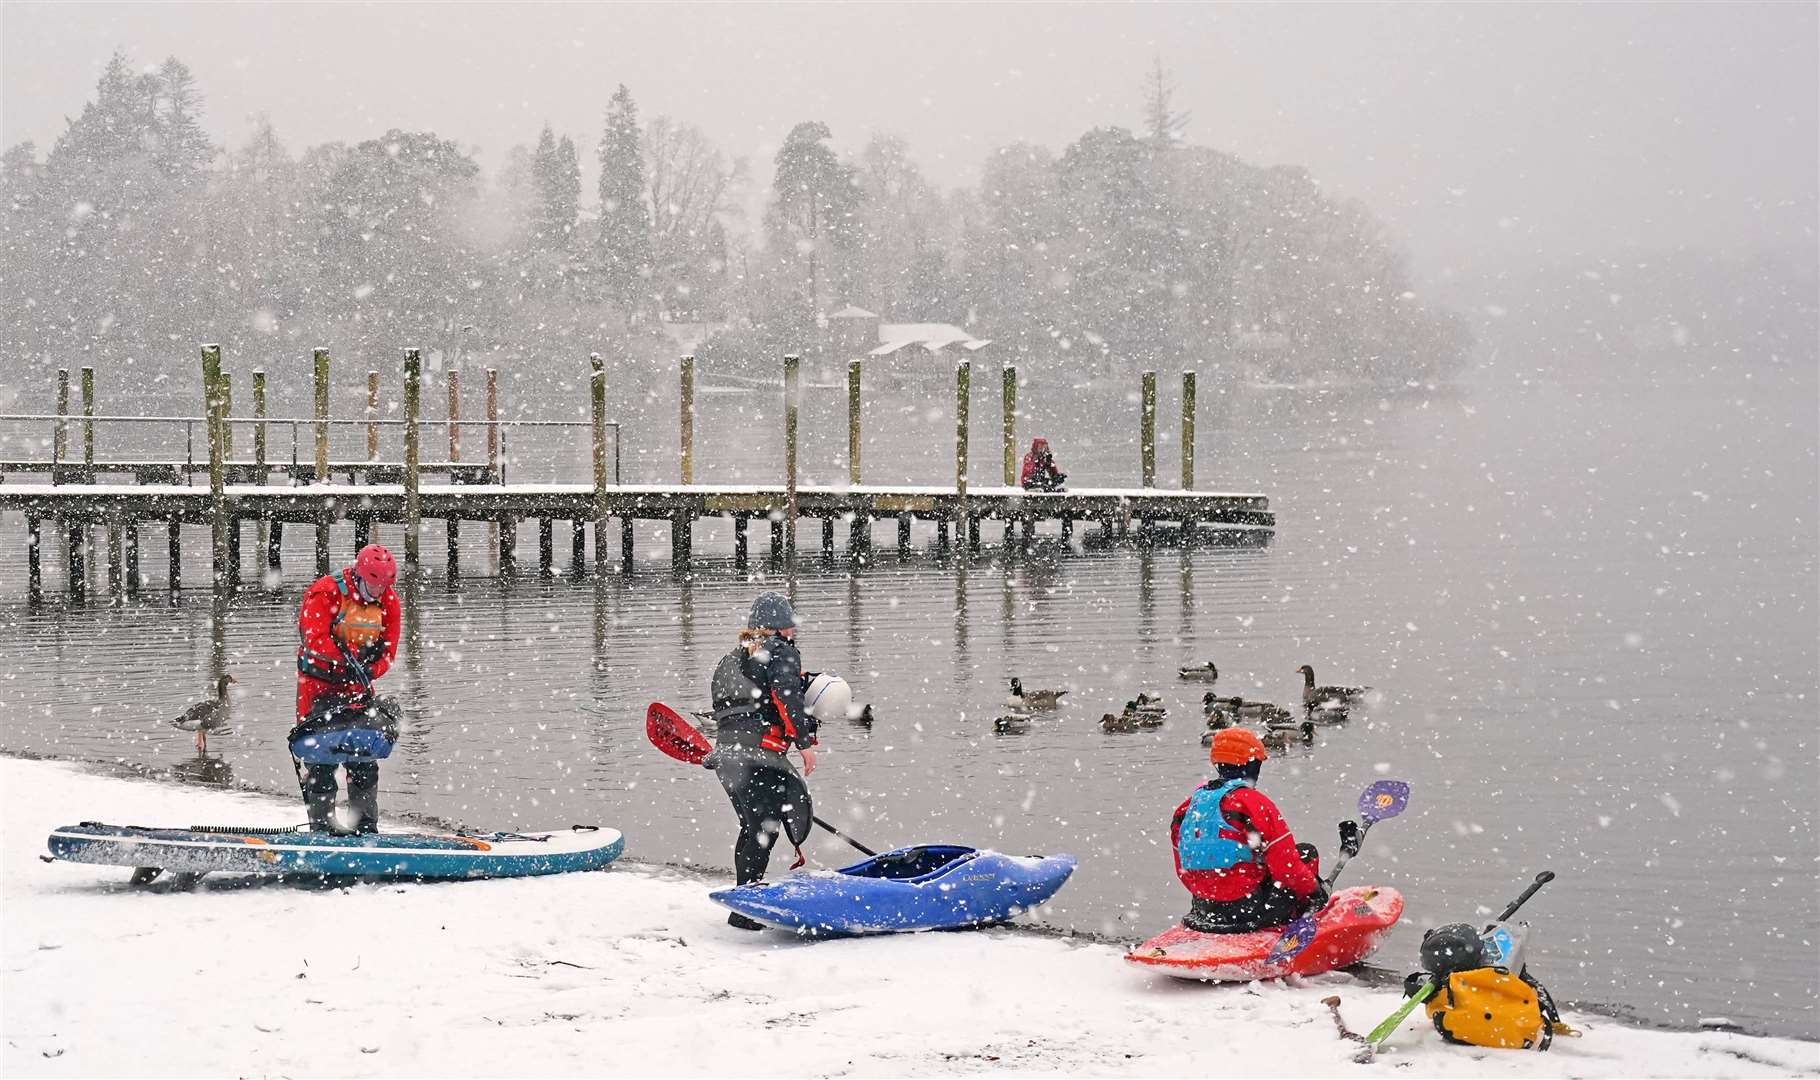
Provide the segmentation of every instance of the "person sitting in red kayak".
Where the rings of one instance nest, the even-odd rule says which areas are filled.
[[[1191,909],[1182,922],[1190,929],[1207,933],[1245,933],[1283,925],[1302,913],[1319,910],[1328,900],[1328,890],[1319,877],[1318,853],[1311,844],[1297,844],[1275,804],[1255,787],[1267,754],[1257,734],[1235,726],[1216,733],[1209,756],[1219,775],[1197,790],[1176,809],[1171,828],[1177,876],[1192,895]]]
[[[1019,485],[1025,490],[1044,491],[1063,491],[1067,475],[1060,471],[1056,464],[1046,438],[1034,438],[1030,450],[1023,459]]]

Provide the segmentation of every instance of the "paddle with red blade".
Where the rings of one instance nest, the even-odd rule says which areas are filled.
[[[655,747],[668,756],[688,764],[703,765],[704,760],[713,749],[712,743],[697,729],[673,709],[659,702],[653,702],[647,709],[646,726],[647,738]],[[876,857],[878,852],[860,843],[817,816],[812,816],[811,821],[817,826],[836,836],[869,857]]]
[[[1399,815],[1407,806],[1411,787],[1406,782],[1395,780],[1381,780],[1375,782],[1362,792],[1358,804],[1358,812],[1363,824],[1356,841],[1342,849],[1333,870],[1324,883],[1330,889],[1352,854],[1375,823]],[[1312,942],[1316,934],[1318,911],[1310,911],[1290,923],[1273,946],[1266,962],[1274,965],[1286,962],[1300,953]]]

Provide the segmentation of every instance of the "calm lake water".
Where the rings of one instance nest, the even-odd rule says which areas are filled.
[[[1350,724],[1271,761],[1264,782],[1301,836],[1329,850],[1361,787],[1385,775],[1412,783],[1411,810],[1376,830],[1344,880],[1401,888],[1409,909],[1377,962],[1408,969],[1422,926],[1486,916],[1546,867],[1560,876],[1525,909],[1540,931],[1535,970],[1557,993],[1677,1025],[1722,1015],[1751,1028],[1816,1038],[1820,753],[1817,749],[1816,388],[1813,375],[1766,367],[1747,375],[1669,374],[1643,381],[1488,370],[1463,383],[1394,398],[1249,387],[1203,391],[1200,487],[1266,491],[1279,515],[1276,542],[1260,550],[1042,552],[1024,560],[895,558],[881,525],[879,561],[861,572],[804,558],[794,575],[808,666],[843,673],[878,711],[874,728],[830,723],[813,788],[820,810],[875,847],[934,840],[1080,855],[1083,865],[1044,921],[1134,940],[1160,930],[1186,907],[1167,852],[1169,813],[1206,772],[1196,686],[1175,680],[1178,665],[1216,659],[1225,693],[1291,701],[1305,661],[1326,681],[1371,683],[1383,698]],[[734,819],[711,775],[664,759],[641,735],[648,701],[701,708],[709,675],[757,589],[783,580],[756,560],[747,575],[712,557],[682,577],[657,564],[600,580],[498,583],[471,525],[469,573],[453,590],[435,575],[411,606],[416,624],[388,688],[406,701],[413,727],[383,773],[385,805],[497,828],[602,821],[624,829],[634,857],[726,867]],[[0,749],[160,766],[180,775],[294,791],[281,739],[291,719],[293,618],[308,542],[294,535],[283,589],[216,606],[194,589],[169,607],[160,586],[125,607],[24,603],[22,526],[7,518],[0,580]],[[1135,475],[1134,404],[1121,389],[1027,387],[1025,433],[1049,434],[1077,483],[1128,484]],[[952,393],[937,389],[868,408],[868,480],[938,482],[951,475]],[[703,393],[700,478],[771,480],[779,469],[766,394]],[[628,481],[674,475],[674,397],[622,401]],[[165,720],[205,694],[215,664],[239,676],[234,733],[213,738],[208,762]],[[839,390],[809,390],[807,480],[843,475]],[[1013,673],[1032,685],[1070,687],[1069,706],[1016,737],[991,734]],[[1142,688],[1163,693],[1173,712],[1160,731],[1108,736],[1094,721]],[[996,373],[976,390],[975,482],[996,473]],[[573,446],[536,457],[527,445],[520,481],[574,462]],[[699,529],[698,551],[726,555],[728,529]],[[152,532],[146,571],[161,583],[162,534]],[[839,866],[846,849],[818,838],[811,855]],[[655,531],[640,541],[653,558],[668,550]],[[186,580],[205,578],[197,551]]]

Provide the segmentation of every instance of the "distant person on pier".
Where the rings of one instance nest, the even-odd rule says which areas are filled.
[[[1217,732],[1209,755],[1218,775],[1194,793],[1176,809],[1171,828],[1177,875],[1192,896],[1191,909],[1183,922],[1189,929],[1207,933],[1244,933],[1283,925],[1305,912],[1319,911],[1328,901],[1328,890],[1319,877],[1318,853],[1312,845],[1296,843],[1274,802],[1255,788],[1267,753],[1257,734],[1236,726]]]
[[[1030,450],[1024,457],[1020,477],[1021,487],[1026,490],[1055,492],[1064,490],[1067,475],[1060,471],[1056,464],[1046,439],[1039,437],[1033,439]]]
[[[805,710],[802,660],[795,641],[798,622],[787,596],[769,590],[755,598],[735,648],[719,661],[712,679],[713,718],[717,727],[715,749],[703,763],[715,770],[739,817],[739,830],[733,854],[737,884],[744,885],[764,879],[772,849],[781,831],[797,849],[808,838],[813,807],[803,778],[814,770],[817,720]],[[763,929],[763,925],[736,912],[729,915],[728,924],[743,929]],[[793,749],[800,753],[803,766],[800,776],[786,755]]]
[[[338,766],[345,767],[355,832],[378,831],[378,760],[388,755],[397,735],[397,707],[373,694],[371,682],[387,673],[395,658],[400,635],[401,605],[393,587],[398,575],[394,558],[387,548],[371,543],[359,551],[353,565],[319,579],[304,592],[298,622],[299,635],[296,725],[288,738],[312,829],[333,830]]]

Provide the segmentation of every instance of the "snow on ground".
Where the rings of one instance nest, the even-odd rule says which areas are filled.
[[[1365,1030],[1396,1007],[1398,995],[1336,973],[1300,984],[1206,987],[1131,970],[1115,948],[1013,930],[814,942],[729,929],[701,879],[634,865],[554,878],[436,884],[363,884],[331,890],[263,879],[251,886],[212,876],[193,892],[128,887],[126,869],[40,862],[49,830],[81,819],[165,825],[294,823],[302,815],[293,801],[100,776],[68,764],[0,758],[0,1031],[5,1076],[234,1075],[951,1074],[993,1072],[1154,1075],[1747,1076],[1820,1074],[1820,1045],[1787,1040],[1644,1030],[1581,1014],[1568,1019],[1587,1033],[1545,1054],[1451,1048],[1413,1019],[1372,1066],[1354,1065],[1320,998],[1339,993],[1350,1026]]]

